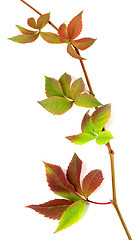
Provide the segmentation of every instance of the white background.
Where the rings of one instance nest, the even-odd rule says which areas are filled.
[[[0,178],[1,188],[0,207],[1,227],[0,236],[2,240],[14,239],[27,240],[33,239],[46,240],[71,239],[75,237],[81,240],[85,239],[126,240],[127,238],[113,206],[100,206],[91,204],[80,221],[71,227],[57,234],[53,234],[57,226],[58,222],[44,217],[25,207],[26,205],[42,203],[57,197],[49,189],[46,181],[44,165],[41,160],[60,165],[66,169],[75,151],[84,163],[82,176],[91,170],[98,168],[102,170],[105,178],[102,186],[89,199],[103,202],[111,200],[111,177],[109,157],[105,146],[97,146],[94,141],[81,146],[77,146],[70,143],[64,136],[80,133],[80,124],[86,110],[75,106],[65,114],[60,116],[54,116],[43,109],[37,102],[45,98],[44,83],[44,75],[58,79],[65,71],[75,78],[84,77],[79,61],[70,57],[66,51],[66,45],[50,45],[39,38],[35,43],[22,45],[6,39],[19,34],[16,24],[27,28],[26,20],[30,17],[38,18],[38,15],[18,0],[12,1],[2,1],[0,12],[1,31],[0,36],[1,69],[0,74],[0,146]],[[61,1],[29,0],[28,2],[42,13],[51,12],[51,20],[57,27],[65,21],[67,23],[83,9],[83,31],[80,37],[92,37],[98,39],[92,47],[80,54],[88,59],[85,64],[93,89],[100,102],[112,104],[112,117],[107,127],[113,134],[112,146],[115,152],[115,160],[117,195],[118,203],[133,240],[137,239],[136,225],[137,221],[137,195],[136,191],[137,177],[136,171],[137,161],[136,147],[137,125],[137,112],[136,108],[137,96],[137,64],[137,8],[135,0],[117,0],[113,1],[107,0]],[[56,32],[49,24],[44,30]]]

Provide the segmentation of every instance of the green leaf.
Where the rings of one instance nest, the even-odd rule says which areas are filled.
[[[89,197],[100,185],[102,183],[103,179],[102,171],[97,169],[98,170],[93,170],[88,173],[83,180],[82,185],[82,187],[85,197]]]
[[[46,173],[48,185],[53,192],[58,195],[62,197],[67,198],[67,199],[76,201],[82,198],[76,193],[76,192],[73,185],[70,184],[67,179],[63,171],[60,166],[47,163],[43,162],[46,168]]]
[[[81,12],[76,16],[72,19],[68,25],[68,36],[70,40],[74,39],[81,33],[82,27],[82,15],[83,11]]]
[[[18,43],[22,43],[22,44],[34,42],[38,37],[39,35],[39,33],[38,33],[34,35],[30,34],[32,35],[29,35],[25,34],[12,37],[13,38],[10,38],[8,39]]]
[[[67,136],[66,138],[71,141],[71,142],[76,144],[77,145],[82,145],[96,138],[96,135],[95,134],[85,133],[81,133],[77,135]]]
[[[47,97],[55,96],[59,96],[63,97],[64,96],[61,86],[60,82],[53,78],[47,77],[45,75],[45,90]]]
[[[67,50],[67,51],[71,57],[81,60],[86,60],[80,56],[75,50],[74,47],[72,47],[71,43],[68,43]]]
[[[74,99],[74,103],[78,106],[89,108],[97,107],[101,105],[103,105],[92,95],[87,93],[83,93],[79,95]]]
[[[28,18],[27,20],[27,24],[31,27],[35,29],[37,29],[37,26],[36,22],[34,18]]]
[[[94,130],[91,122],[91,118],[89,114],[88,115],[89,110],[84,116],[83,120],[82,121],[81,128],[82,132],[89,133],[93,134],[94,132]]]
[[[111,105],[109,104],[105,104],[107,105],[104,105],[100,107],[95,110],[91,117],[92,127],[93,125],[94,131],[98,134],[99,134],[105,125],[108,121],[110,117],[111,113]]]
[[[61,44],[62,43],[64,43],[68,41],[68,38],[67,27],[65,23],[63,23],[58,29],[59,36]]]
[[[83,38],[81,39],[80,39],[72,41],[72,43],[77,49],[84,50],[88,48],[92,45],[93,45],[93,44],[96,40],[97,39],[89,38]]]
[[[49,22],[50,14],[51,13],[47,13],[47,14],[40,15],[40,16],[37,21],[37,28],[39,29],[43,29],[41,28],[45,27],[45,25]]]
[[[44,100],[38,102],[41,106],[51,113],[56,115],[60,115],[65,113],[66,112],[72,107],[73,103],[73,102],[65,98],[56,96],[54,96],[49,98],[48,98]]]
[[[55,233],[67,228],[68,227],[69,227],[76,223],[82,216],[84,212],[86,205],[86,201],[82,200],[78,200],[80,201],[77,201],[68,207],[66,211],[65,210],[61,217],[59,223],[58,227],[55,232]]]
[[[101,131],[96,139],[96,143],[100,145],[107,144],[112,138],[113,140],[113,138],[112,134],[108,131],[102,131],[102,133]]]
[[[61,43],[59,37],[59,35],[49,32],[40,32],[40,35],[43,39],[44,40],[48,42],[49,43],[56,44],[60,44]]]
[[[65,73],[60,77],[59,81],[62,87],[62,89],[64,93],[65,96],[71,99],[70,91],[70,87],[71,81],[72,80],[70,75],[66,73]]]
[[[84,86],[85,88],[83,80],[81,79],[83,78],[78,78],[80,79],[75,80],[72,85],[71,88],[70,92],[72,99],[73,99],[82,92],[84,91]]]
[[[37,31],[32,31],[24,28],[18,25],[15,26],[20,30],[20,32],[24,34],[31,35],[32,34],[33,35],[37,33]]]

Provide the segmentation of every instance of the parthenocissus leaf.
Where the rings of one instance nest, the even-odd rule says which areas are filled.
[[[94,133],[94,131],[93,127],[91,123],[91,118],[89,114],[88,115],[89,110],[84,116],[83,120],[82,121],[81,128],[82,132],[90,133]]]
[[[41,101],[38,101],[39,104],[48,111],[53,114],[58,115],[64,114],[66,112],[72,107],[73,103],[73,102],[63,97],[55,96],[53,96]]]
[[[76,16],[72,19],[68,25],[68,36],[70,40],[74,39],[81,33],[82,27],[82,15],[83,11],[81,12]]]
[[[99,134],[105,125],[108,121],[110,117],[111,113],[111,105],[109,104],[105,104],[107,105],[104,105],[100,107],[95,110],[91,117],[91,122],[95,132]]]
[[[41,28],[45,27],[45,25],[49,22],[50,14],[51,13],[47,13],[47,14],[40,15],[40,16],[37,21],[37,28],[39,29],[43,29]]]
[[[56,44],[60,44],[61,43],[59,37],[60,36],[54,33],[48,32],[40,32],[40,35],[43,39],[44,40],[49,43]]]
[[[112,138],[113,140],[113,138],[112,134],[108,131],[102,131],[102,133],[101,131],[96,139],[96,143],[100,145],[107,144]]]
[[[47,77],[45,75],[45,92],[48,98],[49,97],[54,96],[58,96],[63,97],[64,95],[62,90],[61,85],[59,81],[53,78]]]
[[[91,46],[96,40],[97,39],[89,38],[83,38],[81,39],[80,39],[72,41],[72,43],[76,48],[81,50],[85,50]]]
[[[33,35],[37,33],[37,31],[34,31],[26,29],[18,25],[15,26],[20,30],[20,32],[24,34],[31,35],[32,34]]]
[[[72,83],[70,92],[72,99],[75,99],[77,95],[78,95],[85,90],[84,89],[85,86],[83,81],[82,78],[80,78],[76,80]]]
[[[30,18],[28,18],[27,21],[28,25],[33,28],[36,29],[37,29],[37,24],[34,18],[32,17]]]
[[[27,207],[32,209],[39,213],[40,214],[44,215],[44,216],[54,220],[57,219],[58,221],[61,217],[63,213],[70,205],[74,203],[75,202],[70,200],[64,199],[56,199],[49,201],[42,204],[36,205],[31,205],[27,206]]]
[[[59,81],[60,83],[65,96],[71,99],[70,88],[71,81],[72,79],[70,75],[66,73],[65,73],[60,77]]]
[[[38,37],[39,35],[39,33],[35,34],[36,35],[28,34],[30,35],[26,34],[15,36],[11,38],[8,39],[18,43],[22,43],[22,44],[34,42]]]
[[[79,106],[89,108],[97,107],[103,105],[92,95],[87,93],[83,93],[79,95],[74,99],[74,103]]]
[[[85,133],[81,133],[79,134],[65,137],[67,138],[67,139],[71,141],[71,142],[76,144],[77,145],[82,145],[96,138],[96,135],[95,134]]]
[[[102,183],[103,179],[102,171],[97,169],[98,170],[93,170],[87,174],[83,180],[82,185],[82,189],[84,193],[85,197],[89,197],[100,185]]]
[[[60,26],[58,29],[59,36],[61,44],[62,43],[69,41],[68,40],[68,38],[67,27],[65,23],[64,23],[61,25]]]
[[[85,60],[85,58],[83,58],[78,54],[74,48],[75,47],[72,47],[71,43],[68,43],[67,47],[67,51],[71,57],[81,60]]]
[[[80,177],[82,166],[82,162],[79,158],[76,153],[75,153],[68,167],[66,176],[67,176],[68,181],[73,185],[76,191],[77,192],[81,195],[83,195],[83,194],[80,183]]]
[[[76,193],[76,192],[73,185],[69,183],[63,171],[60,166],[55,165],[47,163],[44,162],[46,169],[46,171],[47,181],[50,188],[54,193],[62,197],[67,198],[67,199],[76,201],[82,198]]]
[[[84,212],[86,205],[86,201],[82,200],[78,200],[68,207],[66,211],[65,210],[61,217],[59,223],[58,227],[55,232],[55,233],[67,228],[68,227],[69,227],[76,223],[82,216]]]

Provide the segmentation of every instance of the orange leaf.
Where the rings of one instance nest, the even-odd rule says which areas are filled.
[[[75,50],[72,46],[70,42],[69,44],[68,42],[67,51],[71,57],[72,55],[72,57],[80,60],[84,59],[83,60],[85,59],[81,57]]]
[[[27,24],[31,27],[35,29],[37,29],[37,26],[36,22],[34,18],[28,18],[27,20]]]
[[[68,38],[67,27],[65,23],[63,23],[59,28],[58,30],[60,41],[61,42],[63,43],[68,41]]]
[[[50,15],[50,13],[42,15],[41,14],[37,21],[37,27],[38,29],[42,29],[49,21]]]
[[[80,39],[72,41],[72,43],[77,49],[84,50],[91,46],[96,40],[97,39],[89,38],[84,38]]]
[[[75,39],[80,33],[82,29],[82,15],[83,11],[81,12],[76,16],[72,19],[68,25],[68,35],[70,40]]]

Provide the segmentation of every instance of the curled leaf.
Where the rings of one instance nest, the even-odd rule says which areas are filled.
[[[73,102],[63,97],[55,96],[51,97],[50,97],[44,100],[38,102],[41,106],[51,113],[56,115],[60,115],[65,113],[66,112],[72,107],[73,103]]]
[[[56,200],[52,200],[42,204],[36,205],[31,205],[27,206],[27,207],[32,209],[39,213],[40,214],[44,215],[44,216],[54,220],[57,219],[58,221],[61,217],[63,213],[70,205],[74,203],[74,201],[63,199],[54,199]]]
[[[83,180],[82,185],[82,187],[85,197],[89,197],[100,185],[102,183],[103,179],[102,171],[97,169],[98,170],[93,170],[87,174]]]
[[[59,35],[53,33],[47,32],[40,32],[40,35],[43,39],[44,40],[48,42],[49,43],[56,44],[60,44],[60,42]]]
[[[32,31],[24,28],[18,25],[15,26],[20,30],[20,32],[24,34],[31,35],[32,34],[33,35],[37,33],[37,31]]]
[[[65,210],[61,217],[59,223],[58,227],[55,232],[55,233],[67,228],[68,227],[69,227],[76,223],[82,216],[84,212],[86,205],[86,201],[82,200],[78,200],[68,207],[66,211]]]

